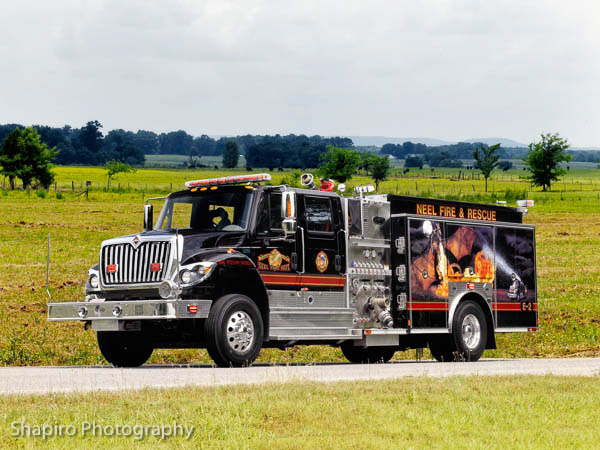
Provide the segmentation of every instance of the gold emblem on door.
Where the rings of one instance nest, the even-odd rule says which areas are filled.
[[[276,249],[274,249],[270,252],[258,256],[258,270],[268,270],[277,272],[280,271],[290,272],[290,257],[287,256],[281,253]]]
[[[316,267],[318,271],[322,273],[326,271],[328,267],[329,262],[327,254],[323,251],[320,251],[317,255],[315,261]]]

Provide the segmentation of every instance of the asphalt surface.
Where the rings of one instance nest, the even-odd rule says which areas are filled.
[[[149,365],[132,369],[119,369],[106,366],[37,367],[0,367],[0,394],[37,394],[67,392],[109,391],[191,386],[202,386],[206,387],[224,385],[303,381],[324,382],[413,377],[488,376],[525,375],[600,376],[600,358],[570,358],[564,359],[490,359],[477,362],[453,363],[439,363],[432,361],[404,361],[381,364],[358,365],[341,363],[306,365],[258,365],[248,368],[217,368],[206,365]]]

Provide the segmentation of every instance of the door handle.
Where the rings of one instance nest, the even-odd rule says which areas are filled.
[[[291,255],[291,269],[295,271],[296,269],[297,271],[297,254],[296,252],[292,252]]]
[[[336,272],[340,272],[341,270],[341,257],[340,255],[336,255],[335,258],[335,268]]]

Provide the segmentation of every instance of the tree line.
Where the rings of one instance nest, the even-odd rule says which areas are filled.
[[[110,130],[105,135],[101,122],[94,120],[79,128],[36,125],[32,127],[40,135],[40,141],[50,149],[54,149],[52,163],[63,165],[89,165],[102,166],[112,160],[135,166],[143,166],[147,154],[167,154],[184,155],[189,157],[188,167],[200,167],[199,157],[206,156],[226,156],[223,162],[225,167],[236,167],[239,155],[245,155],[247,168],[313,168],[318,166],[321,156],[327,152],[327,147],[354,148],[352,140],[345,137],[330,137],[298,135],[249,135],[215,138],[205,135],[195,137],[182,130],[160,133],[144,130],[134,132],[121,129]],[[472,160],[475,149],[487,149],[488,145],[481,143],[461,143],[451,145],[431,146],[408,141],[401,144],[386,144],[381,147],[379,154],[405,160],[405,167],[422,167],[426,164],[432,167],[463,167],[463,160]],[[529,149],[522,147],[499,147],[496,153],[500,159],[523,159],[527,154]],[[600,151],[567,151],[573,161],[600,162]],[[0,146],[6,137],[16,128],[25,129],[22,125],[15,124],[0,125]],[[236,143],[236,148],[224,155],[226,145]],[[500,161],[500,169],[510,169],[509,161]]]
[[[32,125],[40,137],[40,141],[56,151],[53,163],[64,165],[103,165],[110,161],[118,161],[137,166],[145,164],[145,155],[154,154],[165,154],[184,155],[189,157],[189,165],[194,166],[198,164],[197,158],[204,156],[221,156],[228,142],[236,142],[239,153],[246,155],[250,167],[279,167],[294,168],[317,167],[320,155],[326,152],[327,145],[349,148],[354,147],[350,138],[295,135],[250,135],[214,138],[206,135],[195,137],[182,130],[158,134],[147,130],[129,131],[115,128],[104,135],[102,123],[94,119],[79,129],[68,125],[61,127],[52,127],[44,125]],[[0,124],[0,145],[15,128],[24,129],[20,124]]]
[[[379,152],[384,155],[390,155],[396,158],[405,160],[405,167],[422,167],[425,163],[431,167],[463,167],[463,162],[460,160],[469,160],[473,159],[473,153],[478,149],[486,149],[490,146],[484,143],[472,143],[460,142],[456,144],[433,146],[407,141],[402,144],[384,144]],[[498,147],[495,153],[500,159],[522,159],[527,157],[529,151],[528,147]],[[571,160],[581,162],[600,162],[600,151],[567,150],[567,154],[571,155]]]

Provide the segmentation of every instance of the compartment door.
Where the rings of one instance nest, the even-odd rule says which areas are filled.
[[[535,254],[535,229],[508,228],[498,227],[496,233],[496,273],[497,287],[494,308],[496,313],[498,328],[537,328],[537,300]]]
[[[445,249],[445,223],[440,221],[425,219],[409,219],[410,285],[408,308],[410,316],[410,328],[446,328],[448,311],[448,266]]]

